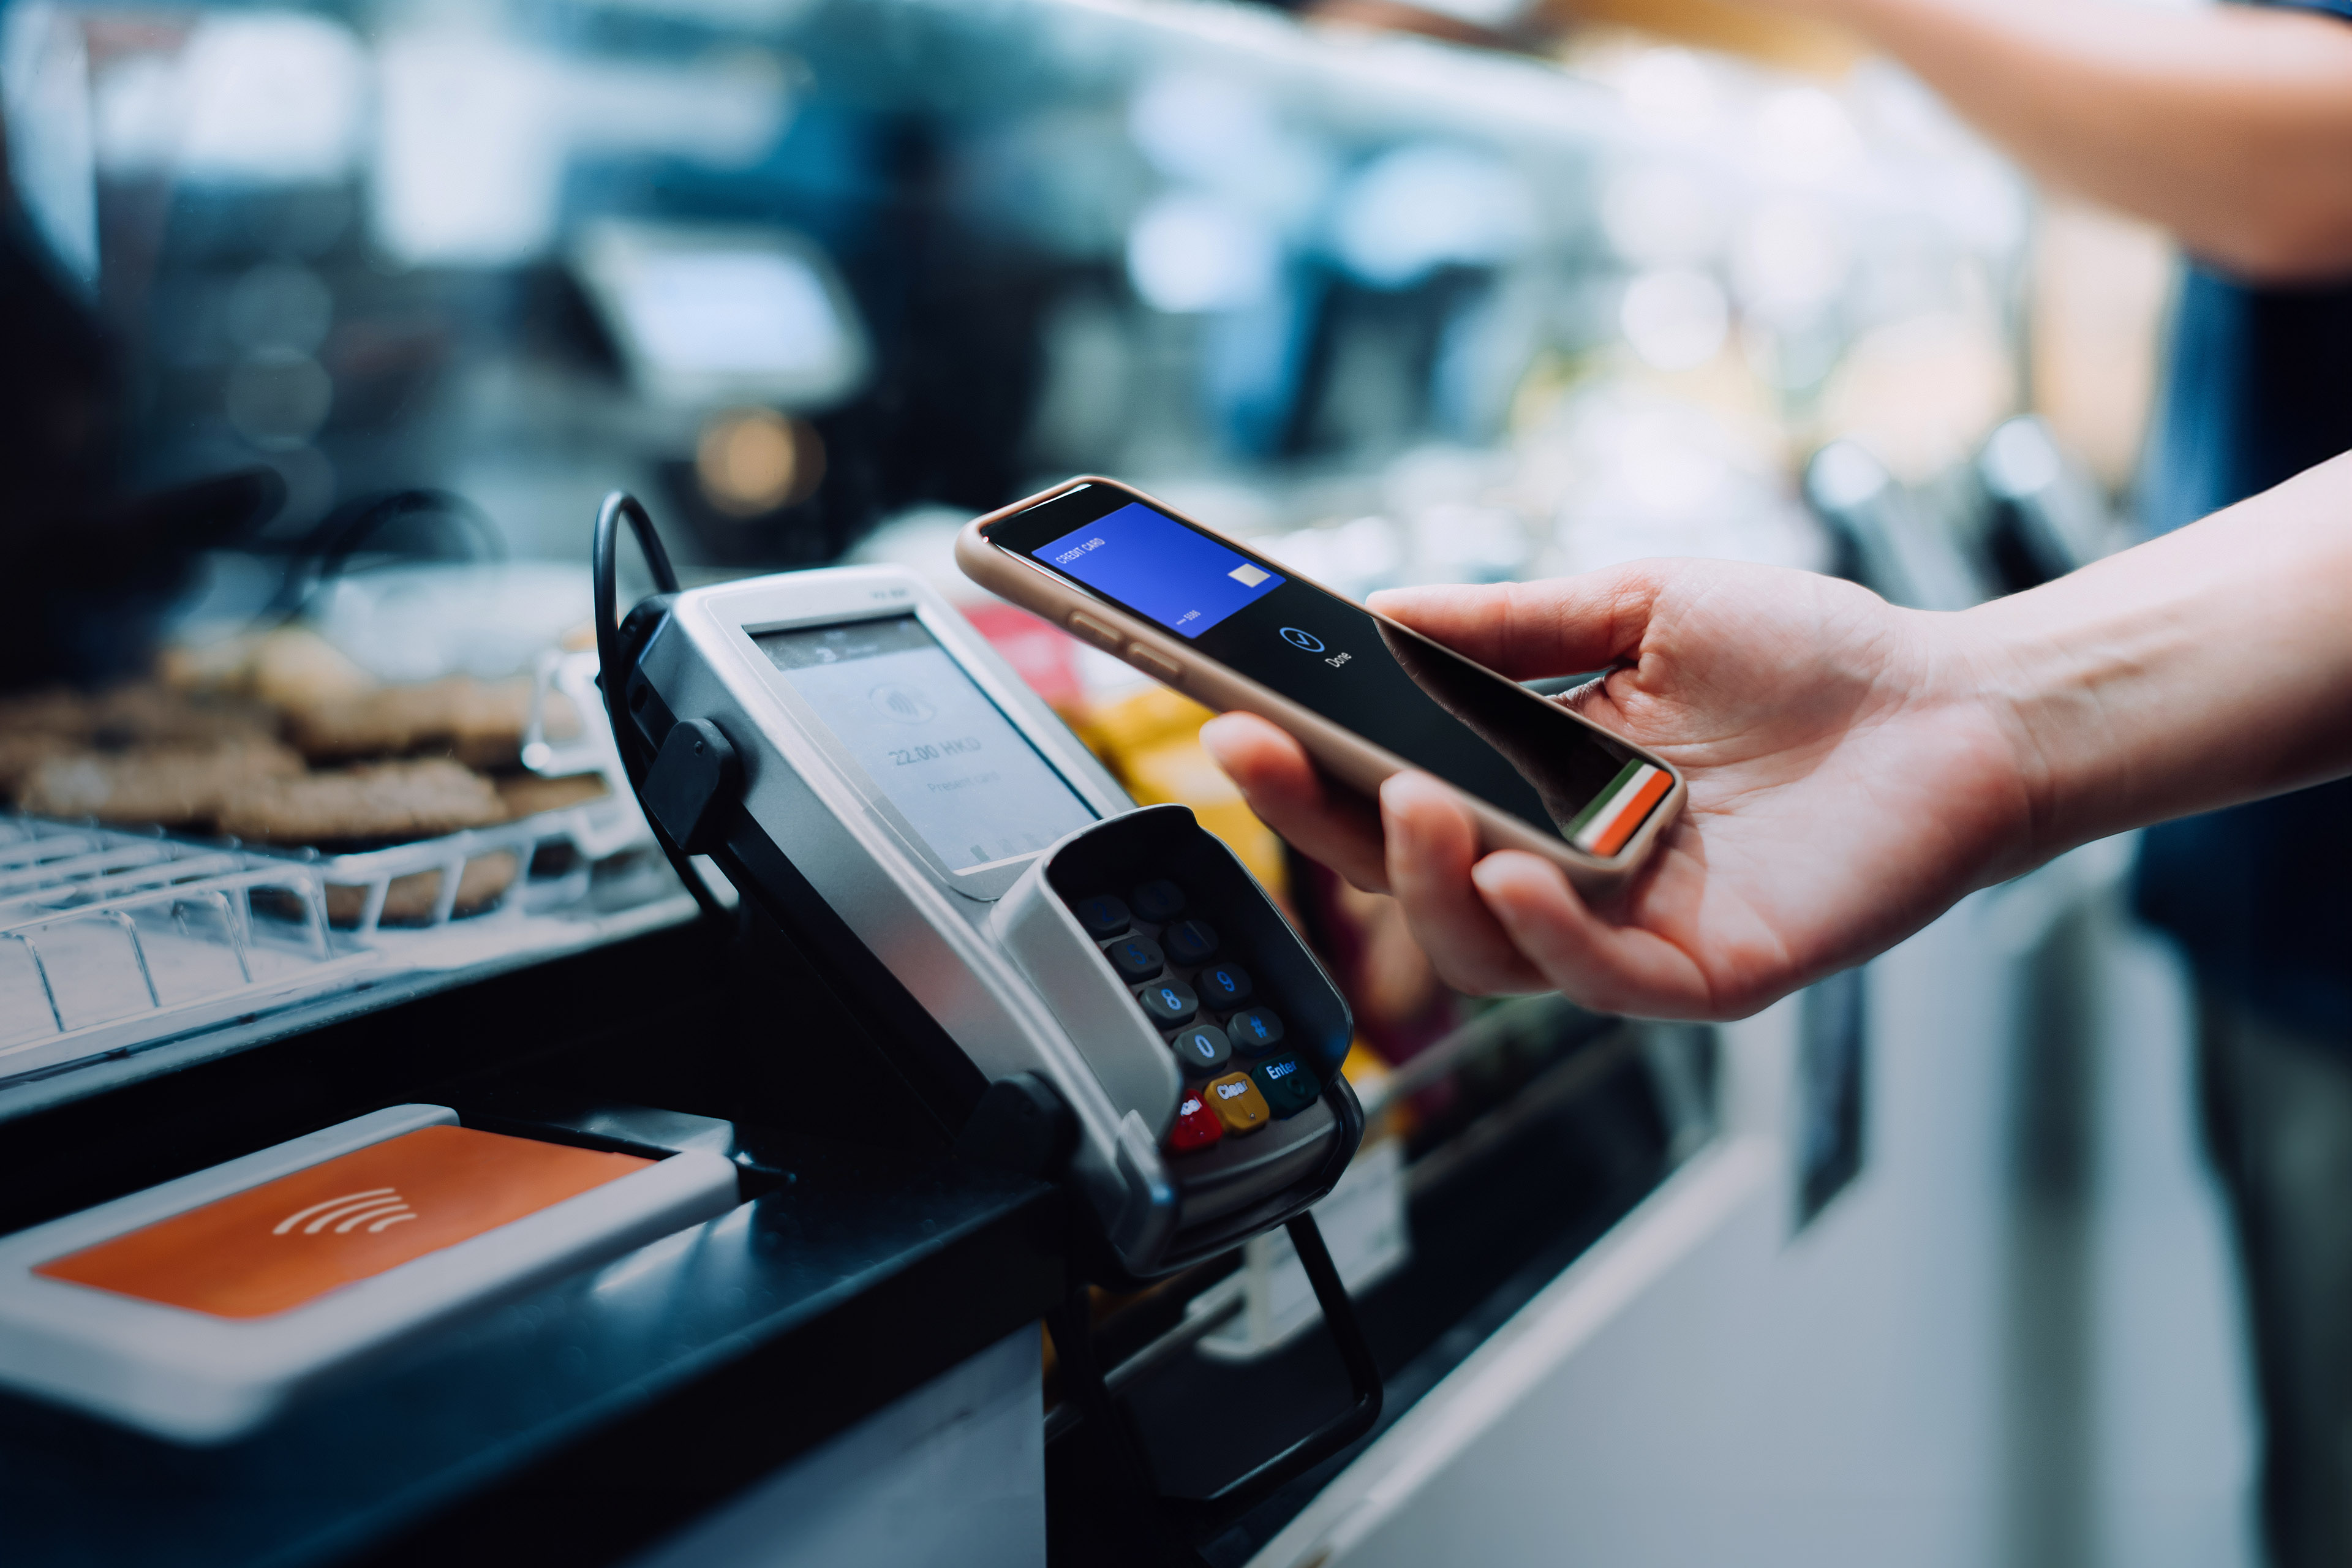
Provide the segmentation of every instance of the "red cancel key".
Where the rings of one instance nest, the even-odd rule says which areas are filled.
[[[1181,1153],[1206,1147],[1219,1141],[1224,1132],[1220,1120],[1197,1093],[1187,1093],[1181,1104],[1176,1121],[1168,1139],[1168,1148],[1172,1152]]]

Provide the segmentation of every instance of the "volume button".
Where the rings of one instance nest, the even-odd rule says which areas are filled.
[[[1073,612],[1068,617],[1066,625],[1073,633],[1107,650],[1116,652],[1121,641],[1120,634],[1114,628],[1082,612]]]
[[[1180,686],[1182,670],[1176,663],[1139,643],[1128,645],[1124,655],[1130,664],[1171,686]]]

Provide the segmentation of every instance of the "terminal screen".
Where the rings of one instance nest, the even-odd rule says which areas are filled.
[[[1042,849],[1095,818],[1095,814],[912,615],[758,635],[753,639],[935,855],[952,868],[965,869]]]

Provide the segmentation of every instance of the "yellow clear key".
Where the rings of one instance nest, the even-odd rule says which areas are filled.
[[[1215,1079],[1207,1085],[1203,1094],[1230,1135],[1242,1135],[1257,1130],[1270,1121],[1271,1110],[1259,1089],[1247,1074],[1237,1072]]]

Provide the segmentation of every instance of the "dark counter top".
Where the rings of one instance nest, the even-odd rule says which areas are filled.
[[[724,1216],[478,1314],[322,1392],[249,1439],[214,1449],[180,1448],[46,1405],[0,1394],[0,1529],[11,1565],[481,1563],[615,1563],[862,1416],[1041,1316],[1061,1290],[1060,1198],[1048,1185],[946,1161],[803,1144],[777,1151],[786,1184]]]

